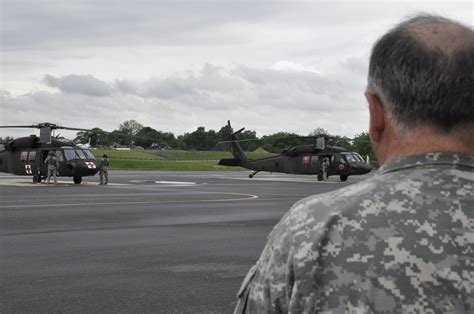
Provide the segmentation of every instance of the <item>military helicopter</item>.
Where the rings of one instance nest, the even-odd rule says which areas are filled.
[[[324,137],[317,138],[317,144],[303,145],[297,146],[286,149],[278,155],[270,157],[252,160],[247,158],[236,136],[246,128],[233,132],[229,120],[227,125],[231,131],[230,140],[222,143],[230,143],[230,150],[234,157],[229,159],[220,159],[219,165],[243,167],[254,171],[248,177],[252,178],[261,171],[294,174],[300,174],[317,175],[318,182],[323,180],[322,162],[326,158],[330,161],[327,170],[328,177],[332,175],[338,175],[342,182],[346,181],[350,175],[361,175],[370,172],[372,168],[358,153],[349,151],[343,148],[335,146],[326,146]]]
[[[17,126],[0,126],[0,128],[35,128],[40,129],[40,136],[32,135],[15,139],[10,141],[5,144],[5,150],[0,153],[0,172],[5,172],[20,175],[32,176],[33,183],[39,183],[47,177],[47,166],[44,162],[50,151],[54,151],[59,161],[58,176],[72,177],[75,184],[80,184],[84,176],[94,176],[98,171],[95,158],[89,149],[84,149],[76,145],[73,141],[67,139],[52,136],[52,130],[59,129],[81,131],[91,131],[86,129],[65,127],[49,123],[40,123],[40,124]]]

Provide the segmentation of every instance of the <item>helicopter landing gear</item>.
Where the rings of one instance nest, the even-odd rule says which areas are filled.
[[[249,178],[253,178],[255,174],[256,174],[260,171],[255,171],[251,174],[249,174]]]
[[[343,182],[347,181],[348,177],[348,175],[341,175],[340,178],[341,181]]]
[[[82,181],[82,177],[78,176],[75,176],[73,179],[74,183],[76,184],[80,184]]]

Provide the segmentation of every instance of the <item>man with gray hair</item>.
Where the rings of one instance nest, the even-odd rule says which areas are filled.
[[[375,43],[370,60],[368,86],[365,94],[368,102],[370,115],[369,131],[375,153],[382,166],[372,178],[337,191],[307,198],[295,204],[274,228],[258,262],[248,273],[239,292],[236,313],[284,312],[301,313],[331,312],[440,313],[474,313],[474,30],[453,21],[432,15],[419,15],[396,26]]]

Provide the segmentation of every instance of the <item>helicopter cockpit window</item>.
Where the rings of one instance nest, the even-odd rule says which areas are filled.
[[[76,153],[80,159],[87,159],[87,158],[84,153],[81,149],[76,149],[76,151],[75,149]]]
[[[72,149],[64,149],[64,154],[66,158],[67,161],[74,160],[78,158],[74,150]]]
[[[84,151],[83,149],[85,156],[86,154],[87,159],[90,159],[95,160],[95,158],[91,151],[86,149]]]
[[[28,160],[31,164],[31,162],[35,162],[36,158],[36,151],[30,151],[29,154]]]
[[[344,155],[348,163],[353,163],[359,161],[351,154],[346,154]]]
[[[21,151],[20,162],[22,163],[26,163],[28,154],[28,152],[26,151],[22,152]]]
[[[357,160],[361,162],[365,162],[365,160],[357,153],[352,154],[355,156]]]
[[[58,150],[59,151],[54,152],[56,153],[56,157],[57,157],[59,162],[63,162],[64,160],[64,158],[62,152]]]

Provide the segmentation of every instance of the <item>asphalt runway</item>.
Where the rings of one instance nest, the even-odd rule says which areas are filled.
[[[110,171],[111,185],[98,186],[98,177],[84,178],[83,184],[75,186],[70,178],[60,178],[58,186],[32,185],[31,178],[0,174],[1,291],[0,313],[65,313],[231,313],[236,303],[236,293],[246,272],[256,261],[272,228],[293,203],[307,196],[331,191],[365,179],[368,175],[349,178],[345,183],[338,182],[335,177],[329,182],[317,182],[315,176],[303,176],[260,173],[250,180],[247,171],[223,172],[194,172]]]

